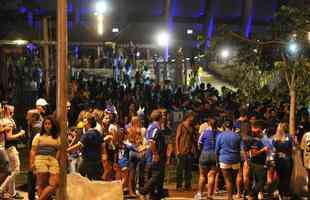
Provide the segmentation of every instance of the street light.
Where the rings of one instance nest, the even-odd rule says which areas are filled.
[[[102,35],[104,31],[103,24],[104,18],[103,14],[99,14],[97,17],[97,31],[99,35]]]
[[[19,46],[25,45],[29,42],[27,40],[17,39],[18,40],[14,40],[13,43]]]
[[[220,53],[221,58],[223,59],[227,59],[230,55],[230,50],[228,49],[222,49]]]
[[[113,29],[112,27],[112,32],[115,33],[119,33],[119,28],[115,27]]]
[[[187,33],[188,35],[192,35],[194,31],[192,30],[194,29],[187,29]]]
[[[299,50],[299,45],[295,42],[290,42],[288,46],[288,51],[292,54],[296,54]]]
[[[158,45],[162,47],[168,47],[169,44],[171,39],[170,36],[171,35],[167,32],[161,32],[157,35],[156,40]]]
[[[104,14],[106,12],[107,8],[106,3],[102,1],[99,2],[98,1],[95,8],[96,12],[97,15]]]
[[[104,27],[102,26],[104,26],[103,21],[104,23],[104,13],[106,13],[107,7],[105,2],[104,1],[100,1],[99,3],[98,1],[95,7],[95,14],[97,17],[97,31],[99,35],[102,35],[104,31]]]

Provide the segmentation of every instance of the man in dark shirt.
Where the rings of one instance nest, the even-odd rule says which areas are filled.
[[[247,152],[248,151],[250,155],[250,169],[252,173],[253,179],[255,183],[254,189],[250,193],[251,198],[252,198],[256,199],[258,195],[258,199],[262,199],[263,197],[264,186],[265,184],[267,174],[267,170],[265,164],[266,164],[266,160],[267,152],[270,150],[263,143],[261,139],[262,138],[264,122],[262,121],[254,121],[252,124],[251,128],[252,130],[253,136],[249,141],[248,145],[249,146],[245,147]]]
[[[176,168],[177,180],[177,184],[176,186],[177,190],[182,191],[182,186],[184,180],[185,183],[185,190],[191,190],[192,169],[192,165],[194,157],[196,152],[197,146],[197,139],[194,132],[193,125],[194,114],[195,113],[191,112],[185,116],[184,121],[180,123],[177,129],[176,138],[176,148],[177,164]]]
[[[92,117],[87,118],[86,129],[87,130],[81,137],[80,141],[75,145],[71,147],[66,151],[71,152],[79,148],[81,148],[82,156],[82,161],[79,168],[79,171],[81,175],[86,177],[90,179],[91,180],[101,180],[103,173],[103,169],[101,160],[102,156],[101,157],[103,150],[103,139],[101,133],[95,129],[97,123],[96,122],[95,117],[91,116]]]

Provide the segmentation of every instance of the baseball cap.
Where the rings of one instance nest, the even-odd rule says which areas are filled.
[[[39,98],[36,102],[36,106],[47,106],[48,104],[46,100],[42,98]]]

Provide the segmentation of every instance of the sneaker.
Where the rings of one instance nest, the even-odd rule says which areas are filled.
[[[17,192],[14,196],[11,197],[14,199],[24,199],[24,198],[21,194]]]
[[[258,200],[263,200],[264,198],[263,193],[259,192],[258,196]]]
[[[203,200],[204,198],[203,199],[203,194],[202,194],[199,192],[197,193],[196,194],[194,197],[195,200]]]

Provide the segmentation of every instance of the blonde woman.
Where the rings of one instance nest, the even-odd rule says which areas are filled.
[[[273,137],[273,139],[272,143],[275,149],[275,158],[276,170],[279,180],[279,189],[281,197],[285,196],[289,196],[290,194],[290,179],[292,171],[292,155],[293,141],[289,134],[286,132],[287,128],[287,124],[285,123],[279,123],[277,127],[276,133]]]
[[[41,132],[35,136],[32,143],[32,147],[30,155],[30,166],[35,173],[37,178],[37,183],[36,181],[38,195],[40,200],[47,200],[56,190],[58,186],[59,182],[59,164],[58,159],[59,153],[60,141],[58,129],[56,123],[52,117],[46,117],[43,122]]]
[[[135,180],[137,168],[138,166],[140,167],[141,166],[141,162],[143,162],[144,152],[146,148],[146,143],[144,140],[145,128],[142,127],[140,118],[137,116],[133,116],[129,127],[127,130],[128,134],[128,143],[127,145],[132,148],[130,148],[129,159],[129,193],[131,196],[135,196],[134,191]],[[141,185],[141,178],[139,173],[139,185]],[[138,171],[141,172],[141,170]]]

